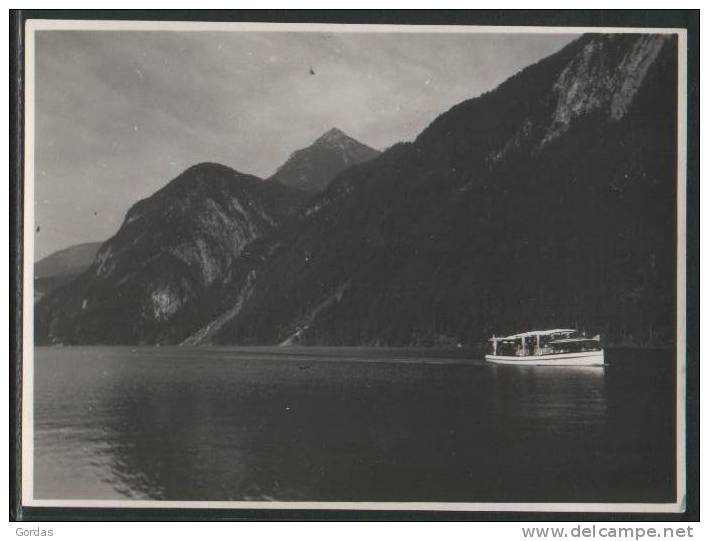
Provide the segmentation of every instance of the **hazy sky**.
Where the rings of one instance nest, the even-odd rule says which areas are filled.
[[[192,164],[212,160],[264,178],[272,174],[294,150],[307,146],[330,127],[337,127],[362,142],[379,149],[413,138],[437,116],[455,104],[489,90],[522,68],[558,50],[576,36],[566,35],[476,34],[355,34],[270,32],[42,31],[36,33],[36,223],[41,228],[35,239],[37,258],[75,243],[106,239],[117,231],[128,208],[139,199],[148,196]]]

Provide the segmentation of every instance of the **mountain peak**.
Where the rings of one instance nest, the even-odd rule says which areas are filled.
[[[242,174],[230,167],[219,163],[206,161],[208,162],[200,162],[191,166],[184,171],[184,173],[203,173]]]
[[[261,182],[258,177],[240,172],[228,166],[214,162],[201,162],[188,167],[154,194],[170,198],[179,194],[185,195],[189,193],[211,189],[231,184],[245,186],[252,186]]]
[[[379,155],[378,151],[364,144],[349,136],[334,126],[318,138],[308,147],[295,151],[270,179],[286,185],[312,192],[319,191],[325,188],[336,175],[348,167],[374,158]]]
[[[335,141],[346,139],[353,139],[337,127],[333,127],[326,132],[317,139],[314,143]]]

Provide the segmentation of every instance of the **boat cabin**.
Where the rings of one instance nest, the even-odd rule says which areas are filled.
[[[588,337],[574,329],[552,329],[526,332],[504,337],[493,337],[489,340],[490,346],[488,353],[494,356],[515,356],[519,357],[549,355],[553,355],[591,351],[600,351],[600,336]]]

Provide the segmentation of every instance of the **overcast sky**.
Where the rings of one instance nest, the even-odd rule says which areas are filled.
[[[558,50],[576,35],[466,34],[357,34],[261,32],[183,32],[41,31],[36,33],[36,224],[40,226],[35,243],[36,258],[79,242],[105,240],[117,231],[128,208],[139,199],[148,196],[192,164],[212,160],[265,178],[273,173],[293,151],[306,146],[331,127],[337,127],[362,142],[379,149],[413,138],[437,116],[457,103],[491,89],[522,68]]]

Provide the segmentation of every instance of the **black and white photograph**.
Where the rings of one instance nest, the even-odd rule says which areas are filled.
[[[29,507],[259,509],[681,513],[686,504],[686,286],[685,282],[687,38],[684,29],[443,25],[346,24],[32,19],[25,26],[22,428],[22,504]]]

